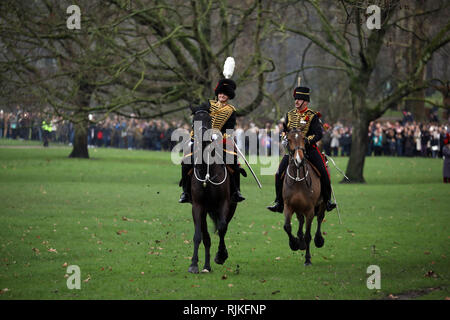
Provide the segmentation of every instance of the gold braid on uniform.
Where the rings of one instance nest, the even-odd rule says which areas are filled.
[[[297,109],[293,108],[295,109],[290,110],[287,115],[287,126],[289,130],[296,128],[297,128],[301,129],[304,136],[306,137],[306,135],[309,129],[311,122],[313,118],[316,114],[318,112],[308,109],[302,113],[297,112]],[[312,135],[306,138],[309,140],[313,139],[314,135]]]
[[[209,112],[211,119],[212,128],[220,131],[224,125],[228,120],[234,111],[236,111],[235,107],[229,104],[223,105],[218,101],[214,100],[209,100],[210,106]],[[195,135],[192,129],[190,133],[191,138]],[[227,134],[222,135],[226,138],[228,138]]]
[[[228,120],[232,114],[236,109],[231,105],[227,104],[223,105],[219,102],[215,100],[211,100],[209,101],[211,106],[210,111],[211,118],[212,128],[221,131],[221,130],[224,125]]]

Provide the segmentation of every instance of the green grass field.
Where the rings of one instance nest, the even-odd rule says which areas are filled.
[[[283,216],[264,209],[274,198],[273,176],[260,176],[264,189],[258,189],[252,178],[243,179],[242,192],[248,199],[239,205],[226,237],[229,257],[224,265],[212,264],[212,273],[195,275],[187,272],[193,249],[193,226],[190,204],[178,204],[180,167],[171,163],[169,153],[110,149],[90,149],[91,160],[68,159],[69,147],[46,148],[15,148],[10,142],[8,148],[0,147],[0,299],[295,299],[383,299],[387,298],[444,299],[449,296],[450,186],[442,183],[442,159],[367,157],[365,171],[366,185],[344,185],[338,183],[342,178],[334,168],[330,170],[343,224],[339,223],[336,209],[328,214],[323,225],[325,244],[320,250],[312,246],[312,266],[304,267],[304,251],[291,252],[283,226]],[[67,288],[67,265],[78,265],[81,272],[81,290]],[[381,271],[381,289],[369,290],[366,285],[369,265],[378,265]],[[212,254],[214,258],[218,243],[218,235],[212,237]],[[338,166],[345,170],[347,158],[336,158]],[[203,265],[204,251],[201,245],[199,266]],[[293,229],[297,230],[298,222],[294,221]]]

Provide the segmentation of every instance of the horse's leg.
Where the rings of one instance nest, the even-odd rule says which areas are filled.
[[[225,262],[228,257],[228,255],[226,247],[224,238],[227,231],[228,224],[227,219],[228,212],[229,210],[229,206],[225,206],[220,210],[219,214],[219,218],[217,222],[217,227],[220,240],[219,241],[218,251],[215,257],[214,261],[218,264],[222,264]]]
[[[317,220],[318,224],[315,236],[314,241],[316,247],[319,248],[323,247],[325,239],[324,241],[324,239],[321,232],[321,225],[325,215],[325,207],[324,209],[322,205],[318,207],[318,209]]]
[[[299,246],[298,239],[293,236],[292,233],[291,219],[293,214],[293,211],[291,207],[285,204],[284,209],[284,214],[285,218],[284,229],[287,234],[289,238],[289,245],[291,249],[291,250],[295,251],[299,249]]]
[[[194,237],[193,238],[194,246],[194,250],[193,255],[191,260],[191,264],[188,270],[188,272],[193,273],[197,273],[199,272],[198,267],[198,249],[202,239],[202,219],[203,211],[199,206],[193,205],[192,208],[192,214],[195,227]]]
[[[307,266],[311,265],[310,245],[311,239],[311,229],[312,221],[314,217],[314,211],[310,212],[306,215],[306,220],[305,237],[306,247],[305,262],[305,266]]]
[[[210,260],[210,254],[211,240],[207,227],[207,218],[206,220],[207,215],[206,214],[202,216],[202,224],[201,229],[204,247],[205,247],[205,263],[202,272],[209,272],[211,271]]]
[[[304,215],[300,213],[297,213],[297,218],[299,222],[299,228],[297,233],[298,241],[298,245],[300,250],[304,250],[306,249],[306,245],[303,232],[304,219]]]

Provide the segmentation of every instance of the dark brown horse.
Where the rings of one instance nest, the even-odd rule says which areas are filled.
[[[194,239],[194,251],[188,271],[192,273],[198,273],[198,249],[202,240],[205,248],[205,262],[202,272],[207,272],[211,271],[210,258],[210,252],[211,240],[207,226],[207,214],[211,217],[220,238],[218,250],[214,260],[217,264],[223,264],[228,257],[228,253],[226,247],[224,238],[229,224],[235,212],[237,204],[231,201],[230,181],[231,177],[225,164],[209,163],[209,158],[203,159],[204,150],[211,144],[211,140],[199,142],[194,140],[194,160],[193,173],[191,177],[192,213],[195,228]],[[203,138],[204,132],[211,128],[211,118],[208,112],[204,110],[199,110],[194,113],[193,121],[199,121],[201,124],[201,134]]]
[[[305,156],[305,138],[301,129],[294,129],[287,133],[289,156],[289,164],[285,173],[283,188],[284,212],[285,220],[284,229],[289,237],[289,245],[292,250],[306,250],[305,261],[305,265],[311,265],[310,245],[311,237],[311,226],[314,216],[317,216],[318,225],[314,240],[315,245],[319,248],[324,245],[324,239],[321,233],[321,224],[325,215],[326,205],[323,200],[321,194],[321,186],[320,177],[318,172]],[[291,218],[295,211],[299,223],[299,227],[296,238],[291,234]],[[303,235],[303,225],[306,218],[306,225],[305,232]]]

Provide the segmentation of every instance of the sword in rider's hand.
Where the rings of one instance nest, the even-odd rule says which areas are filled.
[[[241,158],[242,158],[252,174],[257,183],[260,189],[262,186],[260,182],[250,165],[241,151],[238,147],[233,138],[234,137],[230,137],[230,140],[234,142],[233,143],[237,151],[237,152]]]

